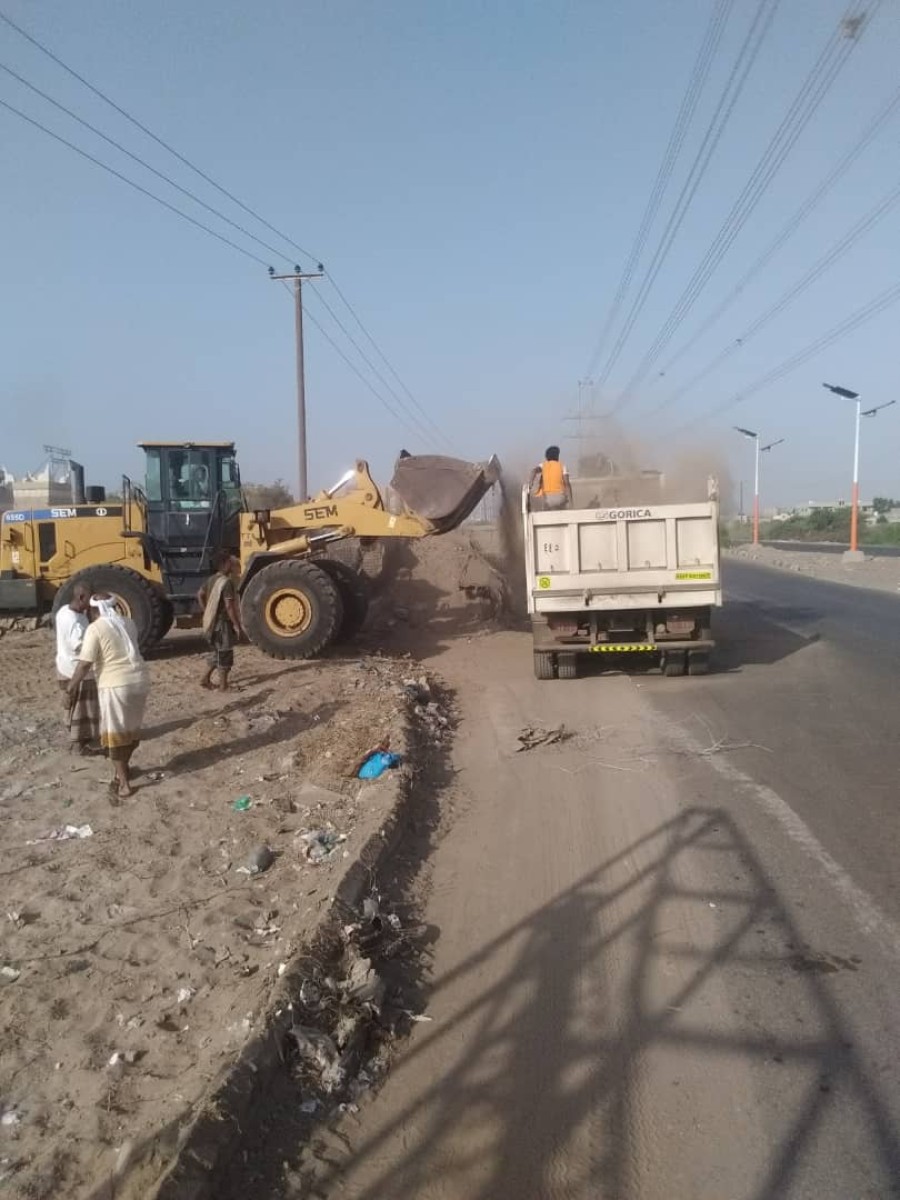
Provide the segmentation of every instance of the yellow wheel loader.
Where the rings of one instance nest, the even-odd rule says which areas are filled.
[[[389,488],[382,494],[362,460],[331,488],[305,502],[282,509],[247,511],[233,443],[147,443],[141,444],[147,462],[143,487],[124,477],[121,502],[96,502],[100,489],[90,489],[91,504],[79,493],[71,506],[4,512],[0,526],[0,615],[53,613],[70,598],[76,582],[86,581],[94,591],[108,591],[116,597],[122,611],[136,622],[144,652],[160,641],[176,620],[186,624],[197,621],[196,591],[212,572],[211,558],[220,547],[231,550],[240,563],[239,591],[244,624],[254,645],[278,658],[312,658],[337,638],[357,632],[366,617],[367,589],[358,573],[328,550],[344,539],[418,538],[445,533],[459,526],[500,476],[497,459],[477,464],[439,456],[400,456]]]

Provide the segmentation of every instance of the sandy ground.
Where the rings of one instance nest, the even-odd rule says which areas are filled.
[[[402,684],[419,673],[406,650],[412,640],[437,658],[446,640],[482,630],[491,602],[459,592],[454,581],[471,556],[466,539],[454,536],[423,550],[426,570],[404,551],[396,557],[397,588],[378,602],[359,645],[323,661],[293,664],[271,660],[249,646],[238,650],[232,695],[205,694],[197,685],[202,645],[190,635],[172,637],[151,664],[152,688],[135,797],[114,809],[107,800],[108,763],[69,755],[53,668],[53,638],[49,630],[9,634],[0,641],[0,834],[3,843],[0,979],[0,1178],[6,1195],[25,1199],[106,1197],[111,1171],[163,1129],[171,1139],[252,1032],[279,981],[279,969],[307,942],[329,905],[337,880],[358,848],[378,829],[395,793],[384,783],[359,784],[351,772],[364,753],[413,718]],[[307,861],[302,833],[321,827],[347,836],[322,866]],[[265,843],[276,853],[273,866],[255,877],[240,871],[251,850]],[[117,1196],[148,1194],[140,1180],[131,1178]],[[89,836],[48,840],[69,825]],[[240,796],[251,798],[247,812],[233,808]]]
[[[897,593],[900,589],[900,558],[870,556],[863,563],[844,563],[841,555],[811,551],[789,550],[765,546],[745,546],[726,551],[727,556],[824,580]]]

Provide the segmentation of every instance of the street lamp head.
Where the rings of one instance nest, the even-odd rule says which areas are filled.
[[[847,388],[837,385],[833,385],[826,382],[821,385],[836,395],[852,400],[858,399],[860,394]]]
[[[761,452],[765,452],[769,451],[773,448],[783,443],[786,439],[782,438],[761,447]]]
[[[742,427],[735,426],[734,429],[741,434],[746,437],[754,440],[758,438],[758,433]]]
[[[873,417],[881,410],[896,404],[896,400],[892,400],[876,406],[868,410],[863,410],[861,414],[864,417]]]

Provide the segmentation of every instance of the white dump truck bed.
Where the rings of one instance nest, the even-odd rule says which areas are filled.
[[[712,610],[722,604],[717,499],[685,504],[654,504],[533,512],[527,488],[523,494],[523,510],[528,610],[532,617],[537,670],[539,653],[570,656],[580,651],[619,653],[657,651],[671,674],[681,673],[693,654],[698,674],[711,649],[710,619]]]

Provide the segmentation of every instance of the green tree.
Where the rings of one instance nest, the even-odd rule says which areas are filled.
[[[275,509],[288,507],[294,504],[294,497],[283,480],[279,478],[270,484],[247,483],[242,486],[249,510]]]
[[[884,497],[875,497],[873,501],[873,509],[879,517],[884,516],[893,508],[900,506],[896,500]]]

